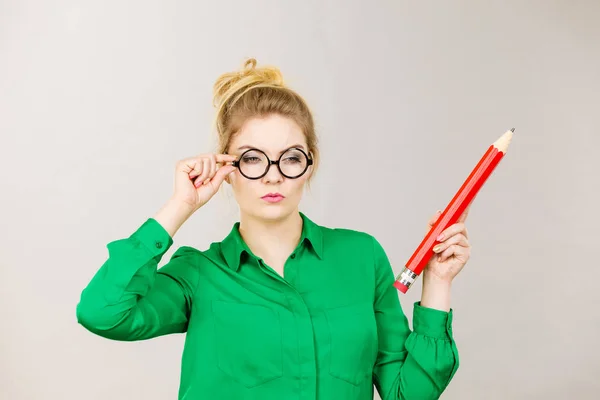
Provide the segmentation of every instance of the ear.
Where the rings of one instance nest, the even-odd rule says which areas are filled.
[[[313,169],[312,167],[314,166],[310,166],[306,173],[307,177],[306,176],[306,180],[309,180],[311,177],[313,173]]]
[[[309,157],[313,160],[313,164],[309,166],[307,173],[307,179],[309,179],[312,175],[315,167],[314,162],[314,157],[312,153],[313,152],[309,152]]]

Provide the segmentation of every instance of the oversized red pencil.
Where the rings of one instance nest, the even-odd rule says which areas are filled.
[[[504,133],[504,134],[490,146],[451,201],[422,241],[408,261],[404,269],[396,278],[394,285],[400,292],[405,293],[420,274],[434,254],[433,247],[438,243],[437,236],[448,227],[454,224],[473,200],[479,191],[506,153],[514,132],[514,128]]]

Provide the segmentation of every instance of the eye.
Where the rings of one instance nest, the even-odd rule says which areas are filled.
[[[250,163],[260,163],[261,161],[261,159],[257,157],[251,156],[247,156],[243,158],[243,162]]]
[[[284,160],[285,162],[290,163],[297,163],[301,162],[300,158],[296,156],[292,156],[290,157],[286,157]]]

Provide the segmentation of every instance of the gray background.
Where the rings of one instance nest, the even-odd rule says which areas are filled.
[[[96,337],[76,324],[75,309],[81,291],[107,257],[106,243],[127,236],[162,206],[172,192],[175,161],[214,149],[214,135],[210,132],[212,83],[220,73],[238,68],[247,56],[281,68],[288,84],[304,95],[315,111],[324,159],[311,191],[307,192],[300,208],[319,224],[368,231],[382,242],[397,274],[421,240],[427,219],[439,208],[444,208],[488,146],[510,127],[517,128],[507,155],[475,199],[467,224],[473,248],[471,260],[453,284],[454,329],[462,364],[442,399],[593,399],[600,395],[599,251],[598,243],[600,87],[600,2],[596,1],[218,1],[5,1],[0,2],[0,226],[0,398],[5,399],[176,399],[183,334],[135,343],[120,343]],[[183,244],[203,249],[226,235],[239,213],[228,186],[182,227],[166,257]],[[409,318],[421,290],[420,281],[400,300]]]

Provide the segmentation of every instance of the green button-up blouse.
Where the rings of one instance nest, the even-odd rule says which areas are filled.
[[[302,236],[296,248],[286,261],[283,278],[251,251],[239,234],[239,222],[235,223],[228,236],[203,251],[187,246],[179,247],[164,266],[157,268],[161,258],[174,242],[169,234],[154,218],[148,218],[131,236],[107,243],[108,258],[83,291],[76,310],[77,321],[90,331],[107,338],[126,341],[142,340],[173,333],[186,333],[178,399],[343,400],[372,400],[375,386],[382,399],[437,399],[450,382],[460,364],[452,332],[452,313],[423,307],[418,302],[414,303],[412,332],[401,307],[390,263],[381,245],[373,236],[360,231],[320,226],[300,212],[303,221]]]

